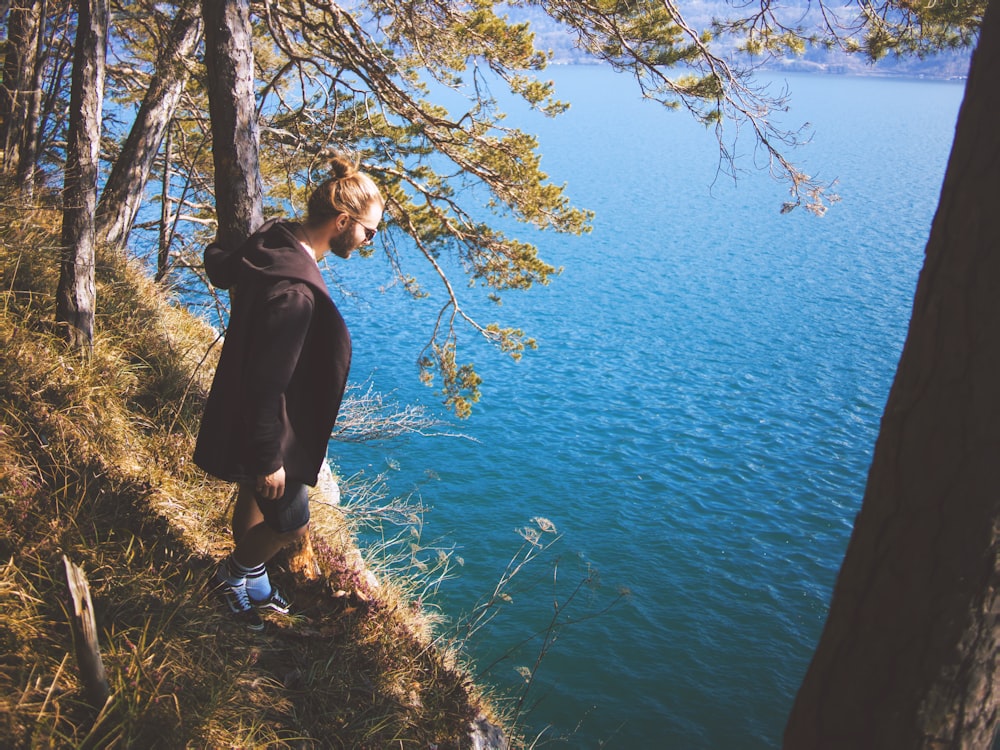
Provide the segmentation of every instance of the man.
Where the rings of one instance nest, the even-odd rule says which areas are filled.
[[[356,248],[372,241],[382,217],[385,202],[371,178],[358,170],[357,162],[338,154],[332,161],[332,176],[310,195],[305,223],[270,221],[236,250],[212,244],[205,251],[205,269],[213,285],[231,290],[230,321],[196,445],[194,461],[208,473],[239,485],[232,523],[234,550],[220,565],[215,576],[216,590],[235,618],[254,630],[264,629],[257,610],[267,608],[284,613],[290,608],[286,599],[271,583],[265,565],[277,552],[306,533],[309,519],[307,486],[315,485],[346,385],[351,353],[350,334],[323,281],[316,262],[329,251],[346,260]]]

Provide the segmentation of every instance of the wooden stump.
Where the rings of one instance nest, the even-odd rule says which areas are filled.
[[[75,652],[87,701],[95,708],[103,707],[109,695],[109,688],[99,648],[96,624],[88,581],[82,569],[63,555],[63,559],[70,593],[73,603],[73,614],[71,621]]]
[[[289,570],[308,581],[318,580],[323,574],[311,542],[308,532],[302,539],[286,550]]]

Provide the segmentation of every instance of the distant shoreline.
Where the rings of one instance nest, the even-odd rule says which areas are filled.
[[[855,57],[850,57],[843,54],[832,60],[811,60],[807,58],[783,58],[759,65],[754,72],[769,73],[776,72],[885,78],[899,78],[958,82],[966,80],[971,54],[970,50],[961,53],[943,53],[937,57],[923,60],[915,58],[886,59],[873,64],[868,64]],[[548,61],[550,66],[589,65],[607,65],[607,63],[584,54],[569,57],[561,56]]]

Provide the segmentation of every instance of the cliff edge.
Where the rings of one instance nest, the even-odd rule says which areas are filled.
[[[3,208],[0,217],[0,639],[0,747],[433,748],[506,747],[482,693],[463,669],[458,653],[436,645],[425,615],[392,579],[377,580],[365,567],[353,536],[350,517],[328,498],[315,501],[312,544],[318,569],[301,571],[287,557],[275,577],[294,603],[292,616],[269,615],[264,634],[253,634],[229,620],[205,590],[216,560],[227,551],[232,487],[209,479],[189,459],[217,348],[217,333],[178,305],[142,273],[120,258],[103,258],[97,271],[98,307],[93,354],[85,359],[67,349],[53,323],[58,264],[58,214],[55,210]],[[82,569],[89,582],[110,697],[99,707],[87,702],[75,658],[63,556]]]

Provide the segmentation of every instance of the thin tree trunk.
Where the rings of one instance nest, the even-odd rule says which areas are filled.
[[[32,82],[35,78],[35,65],[42,20],[41,14],[42,4],[40,0],[23,0],[13,4],[9,12],[7,49],[4,63],[2,91],[0,97],[0,146],[3,150],[3,170],[5,174],[14,175],[18,169],[31,100]]]
[[[993,1],[985,15],[917,290],[909,332],[885,411],[862,506],[834,592],[826,625],[786,727],[784,746],[789,749],[989,748],[997,726],[1000,697],[997,680],[1000,663],[1000,597],[998,593],[1000,552],[1000,213],[995,202],[1000,170],[1000,9]]]
[[[66,338],[76,348],[89,350],[93,341],[93,328],[96,298],[95,285],[95,217],[103,92],[104,88],[108,13],[108,0],[78,0],[78,24],[74,57],[65,179],[62,236],[62,258],[57,295],[56,322],[64,325]]]
[[[62,124],[66,121],[65,93],[68,88],[66,81],[71,80],[73,49],[73,43],[66,41],[75,20],[72,0],[48,0],[50,10],[47,25],[49,30],[45,40],[46,50],[46,67],[43,72],[41,115],[39,120],[37,164],[55,159],[62,161],[59,143],[65,139],[65,129]]]
[[[224,246],[236,246],[245,239],[263,222],[262,193],[258,148],[258,129],[253,82],[254,71],[249,18],[249,2],[245,0],[204,0],[203,9],[206,31],[206,61],[215,172],[215,195],[218,219],[217,240]]]
[[[39,20],[36,31],[36,46],[29,84],[26,118],[24,124],[16,169],[16,181],[26,197],[30,199],[33,194],[40,135],[40,123],[43,93],[41,87],[42,74],[46,51],[45,46],[45,31],[47,8],[47,2],[42,0],[39,7]]]
[[[171,201],[170,196],[171,174],[172,141],[169,126],[164,140],[161,200],[161,213],[159,233],[157,265],[155,280],[160,283],[165,277],[169,267],[169,252],[172,235],[170,217]]]
[[[98,204],[96,229],[98,241],[106,245],[111,252],[121,251],[125,246],[144,196],[146,184],[154,162],[190,74],[190,64],[202,35],[202,19],[195,2],[189,2],[179,9],[164,49],[158,59],[154,75],[126,141],[110,172]]]

